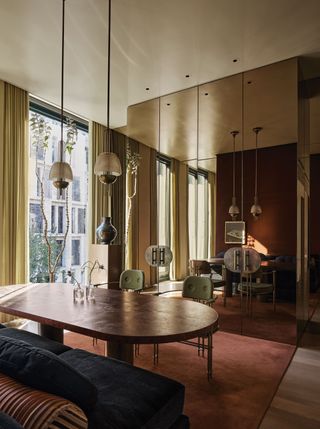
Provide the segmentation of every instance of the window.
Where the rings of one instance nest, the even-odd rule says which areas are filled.
[[[61,234],[64,232],[64,207],[62,206],[58,206],[58,233]]]
[[[86,209],[79,208],[78,211],[78,233],[81,234],[85,234],[86,232]]]
[[[56,232],[57,225],[56,224],[56,208],[53,204],[51,207],[51,231],[52,233]]]
[[[36,204],[32,203],[30,205],[30,223],[31,231],[35,232],[36,233],[41,233],[42,231],[42,217],[41,208],[40,204]]]
[[[209,197],[209,188],[208,184],[207,173],[201,170],[197,171],[190,168],[188,176],[188,213],[189,235],[189,253],[190,259],[204,259],[208,258],[209,240],[209,207],[208,203]]]
[[[158,191],[158,240],[159,245],[165,245],[170,247],[170,160],[163,157],[158,157],[157,162]],[[160,280],[169,279],[169,267],[159,267],[159,276]]]
[[[80,181],[79,177],[75,177],[73,178],[72,187],[72,197],[73,201],[80,201]]]
[[[72,242],[72,265],[80,265],[80,240],[78,239],[73,239]]]
[[[52,244],[52,254],[55,255],[62,244],[62,238],[65,232],[66,224],[66,211],[65,207],[66,191],[62,190],[62,196],[48,179],[51,164],[59,160],[60,122],[60,111],[51,106],[31,98],[29,114],[30,118],[36,113],[43,119],[51,129],[46,150],[42,148],[38,150],[32,143],[32,132],[30,128],[30,143],[29,194],[30,230],[29,253],[30,279],[34,281],[37,277],[38,268],[41,264],[41,272],[47,272],[47,248],[42,239],[44,227],[40,205],[41,199],[41,188],[36,177],[36,170],[43,179],[44,189],[44,209],[48,224],[49,237]],[[69,187],[70,229],[63,256],[56,274],[56,281],[63,281],[63,273],[76,263],[77,267],[74,271],[77,279],[81,279],[80,265],[88,259],[87,254],[86,218],[88,177],[88,125],[78,118],[72,118],[76,121],[78,132],[78,138],[71,159],[66,153],[65,160],[71,163],[75,180]],[[73,238],[71,234],[82,234]],[[40,262],[38,257],[42,258]]]

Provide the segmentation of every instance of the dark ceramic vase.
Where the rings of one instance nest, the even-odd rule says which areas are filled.
[[[101,223],[96,230],[96,235],[99,243],[104,244],[111,244],[114,239],[115,239],[117,235],[117,231],[115,227],[112,225],[111,221],[111,217],[102,217]]]

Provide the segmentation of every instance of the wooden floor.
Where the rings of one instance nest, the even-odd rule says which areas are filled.
[[[320,429],[320,309],[319,305],[313,317],[307,332],[303,336],[300,347],[297,350],[290,365],[268,410],[259,428],[260,429]]]

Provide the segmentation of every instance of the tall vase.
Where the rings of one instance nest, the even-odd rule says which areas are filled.
[[[117,235],[117,231],[115,227],[112,225],[111,221],[111,217],[102,217],[101,223],[96,230],[96,232],[97,238],[99,243],[104,244],[110,244],[115,239]]]

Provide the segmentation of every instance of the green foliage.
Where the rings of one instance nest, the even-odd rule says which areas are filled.
[[[70,155],[76,143],[78,134],[76,123],[75,121],[68,117],[66,119],[66,131],[67,129],[66,138],[65,151],[69,153],[69,155]]]
[[[30,124],[32,144],[38,149],[42,148],[43,149],[47,149],[49,140],[51,133],[51,128],[48,124],[44,117],[40,114],[36,113],[31,113]]]
[[[49,281],[48,266],[48,249],[43,236],[41,233],[37,233],[30,229],[29,244],[29,262],[30,282],[45,282]],[[54,258],[57,256],[60,249],[60,245],[53,236],[49,236],[49,239]]]

